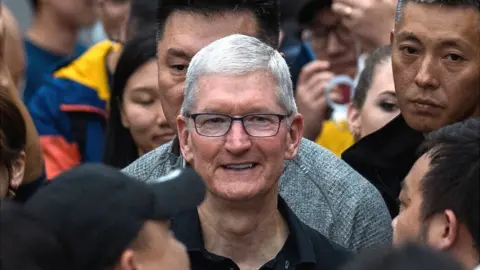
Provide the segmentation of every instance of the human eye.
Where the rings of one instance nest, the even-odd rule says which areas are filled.
[[[275,118],[277,117],[270,115],[251,115],[247,117],[245,119],[248,123],[255,124],[271,124],[275,122]]]
[[[396,102],[392,101],[391,101],[383,100],[385,101],[380,101],[379,104],[378,104],[380,108],[386,112],[393,112],[397,110],[397,106]]]
[[[402,46],[400,46],[399,50],[404,54],[408,56],[413,55],[417,55],[419,52],[420,51],[416,48],[412,46],[406,45]]]
[[[170,65],[170,69],[175,73],[185,73],[188,67],[188,65],[184,64],[177,64],[173,65]]]
[[[220,125],[225,123],[229,121],[228,120],[225,116],[217,115],[203,115],[198,118],[200,124],[205,126],[212,125]]]
[[[465,58],[460,55],[456,53],[450,53],[445,56],[445,58],[446,60],[452,62],[456,62],[454,63],[459,62],[465,60]]]

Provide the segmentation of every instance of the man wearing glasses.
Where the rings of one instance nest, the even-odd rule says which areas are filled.
[[[253,37],[235,34],[218,40],[201,50],[194,56],[187,71],[185,97],[177,123],[181,152],[187,163],[197,171],[205,182],[207,189],[206,199],[198,209],[174,218],[172,222],[172,230],[176,236],[186,247],[190,257],[192,269],[336,269],[350,257],[346,251],[300,221],[280,196],[278,183],[284,169],[284,161],[292,159],[296,155],[303,134],[303,118],[296,110],[288,67],[281,55],[272,48]]]

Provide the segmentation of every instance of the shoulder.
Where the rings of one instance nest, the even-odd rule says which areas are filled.
[[[346,200],[350,201],[358,197],[367,197],[371,195],[380,195],[373,185],[369,182],[340,158],[325,148],[309,140],[302,139],[301,145],[297,155],[293,161],[294,165],[301,168],[307,178],[314,182],[319,189],[327,190],[331,196],[336,196],[339,202]]]
[[[172,141],[157,148],[142,156],[136,160],[128,166],[123,169],[122,168],[122,172],[130,176],[142,181],[150,181],[163,175],[167,173],[167,166],[172,154],[170,150],[171,149]]]

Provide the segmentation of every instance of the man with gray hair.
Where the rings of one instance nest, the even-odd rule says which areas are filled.
[[[285,167],[284,160],[291,160],[296,155],[303,133],[303,117],[297,112],[288,66],[283,58],[277,51],[253,37],[237,34],[214,41],[194,56],[187,71],[185,97],[177,123],[180,148],[185,161],[197,171],[206,184],[207,194],[204,203],[195,210],[173,218],[171,230],[186,247],[194,270],[213,269],[338,269],[349,257],[348,252],[299,220],[279,194],[278,184]]]
[[[300,220],[342,246],[355,251],[379,244],[391,244],[392,235],[391,220],[386,207],[378,191],[354,170],[332,153],[311,141],[302,138],[296,157],[286,162],[284,171],[280,179],[280,193]],[[178,0],[174,1],[160,1],[157,16],[157,31],[158,41],[157,52],[159,95],[164,113],[171,127],[176,130],[176,119],[179,114],[184,98],[186,75],[192,57],[211,42],[233,34],[242,34],[255,37],[274,48],[278,47],[278,0],[237,0],[225,1],[199,0],[193,1]],[[122,171],[144,182],[157,182],[160,177],[179,167],[184,167],[186,163],[180,152],[178,136],[170,142],[146,154]]]

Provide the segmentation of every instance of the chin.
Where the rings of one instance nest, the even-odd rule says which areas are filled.
[[[250,200],[259,196],[265,195],[268,191],[259,187],[254,187],[246,185],[244,186],[240,186],[237,184],[233,185],[229,185],[216,187],[210,190],[214,195],[228,201],[235,201],[242,202]]]
[[[419,132],[426,133],[434,131],[446,125],[442,124],[442,121],[439,121],[439,118],[429,116],[425,116],[412,114],[403,114],[404,118],[408,125],[413,129]]]

